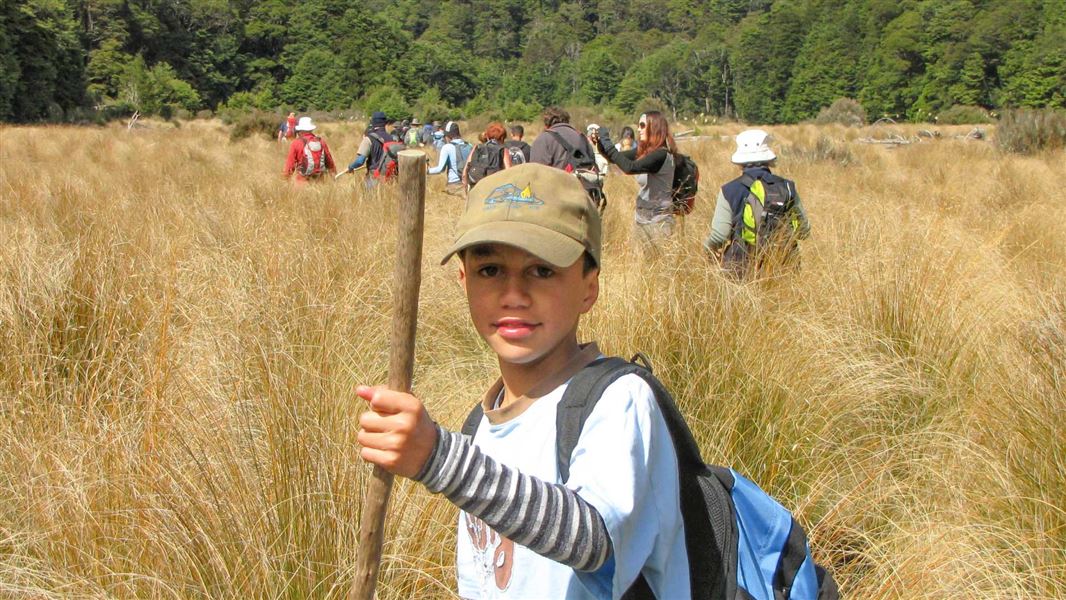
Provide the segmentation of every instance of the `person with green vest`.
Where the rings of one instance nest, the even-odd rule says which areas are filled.
[[[798,240],[808,238],[810,231],[810,224],[794,182],[770,172],[777,158],[769,145],[771,137],[765,130],[753,129],[741,132],[736,139],[736,150],[730,160],[740,168],[741,175],[722,186],[718,194],[710,231],[704,242],[705,249],[720,260],[723,270],[739,278],[746,278],[755,274],[771,276],[782,267],[794,267],[798,262]]]

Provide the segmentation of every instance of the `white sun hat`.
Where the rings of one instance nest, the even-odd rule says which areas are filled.
[[[313,122],[311,117],[304,116],[300,118],[295,128],[296,131],[312,131],[317,128]]]
[[[595,123],[591,123],[587,126],[586,131],[586,133],[589,134],[600,129],[599,125]]]
[[[768,162],[777,158],[768,145],[771,136],[766,131],[758,129],[742,131],[736,138],[737,150],[732,154],[731,162],[738,165]]]

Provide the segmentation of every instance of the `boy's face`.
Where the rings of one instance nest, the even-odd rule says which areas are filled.
[[[580,316],[593,306],[598,296],[598,269],[583,275],[583,258],[566,268],[556,267],[522,249],[502,244],[485,244],[469,248],[463,255],[459,277],[467,295],[471,317],[476,329],[502,361],[518,365],[547,364],[554,358],[567,361],[576,342],[576,330]]]

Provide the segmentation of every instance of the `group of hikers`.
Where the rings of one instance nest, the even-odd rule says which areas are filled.
[[[373,187],[396,176],[398,167],[397,152],[406,147],[433,147],[437,152],[437,165],[428,167],[429,175],[445,175],[444,193],[463,197],[486,176],[526,163],[544,164],[573,174],[602,214],[608,203],[602,187],[610,165],[635,178],[638,185],[632,233],[640,248],[652,252],[673,235],[679,220],[692,210],[699,178],[698,166],[678,149],[665,116],[654,110],[640,115],[635,132],[631,127],[622,128],[620,141],[614,144],[608,130],[592,122],[582,135],[570,122],[570,113],[558,107],[547,107],[542,114],[544,130],[531,145],[524,141],[524,128],[518,124],[506,128],[499,122],[490,123],[473,144],[463,140],[458,122],[422,124],[417,119],[394,121],[380,111],[372,113],[368,128],[346,173],[366,169],[366,187]],[[769,146],[770,134],[757,128],[739,133],[731,160],[741,173],[718,190],[711,226],[702,246],[730,274],[743,278],[758,272],[767,276],[796,265],[798,241],[809,236],[810,224],[794,182],[771,172],[777,156]],[[301,183],[339,172],[326,142],[312,132],[317,128],[309,116],[297,120],[292,112],[287,120],[293,133],[284,173]]]
[[[705,464],[685,420],[647,362],[604,357],[594,342],[578,343],[579,319],[597,303],[602,254],[603,180],[611,164],[638,180],[634,232],[643,247],[654,247],[673,234],[676,220],[691,210],[699,173],[693,161],[678,150],[664,115],[646,111],[616,145],[605,128],[592,124],[579,133],[566,111],[552,106],[543,112],[545,131],[527,145],[522,127],[491,123],[472,145],[464,140],[455,122],[428,130],[415,120],[392,129],[386,115],[376,111],[346,173],[366,168],[366,185],[375,186],[395,175],[398,148],[437,145],[438,161],[427,172],[446,175],[446,192],[467,198],[453,241],[440,263],[455,259],[474,328],[498,359],[499,377],[474,407],[460,431],[450,431],[433,420],[420,397],[379,386],[360,385],[355,393],[367,403],[358,435],[362,458],[396,475],[413,479],[458,506],[456,570],[460,598],[642,599],[724,598],[834,600],[839,596],[831,576],[814,563],[802,529],[788,511],[735,470]],[[796,241],[810,229],[794,183],[770,172],[776,158],[765,131],[754,129],[738,134],[732,160],[741,174],[720,188],[705,248],[738,276],[768,260],[767,247],[794,254]],[[297,119],[284,174],[309,179],[339,170],[310,116]]]

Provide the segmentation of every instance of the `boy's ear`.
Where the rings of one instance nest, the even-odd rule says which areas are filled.
[[[599,286],[599,269],[598,267],[584,275],[586,287],[586,294],[582,304],[582,314],[587,313],[594,305],[598,298]]]
[[[465,293],[466,292],[467,282],[466,275],[465,271],[466,271],[464,260],[460,257],[455,257],[459,259],[458,260],[459,271],[458,272],[458,279]]]

